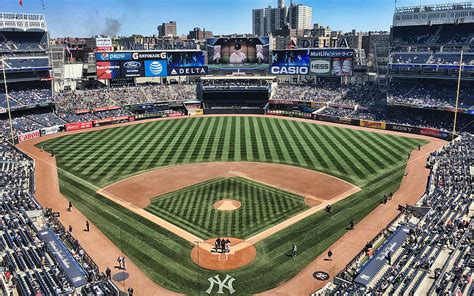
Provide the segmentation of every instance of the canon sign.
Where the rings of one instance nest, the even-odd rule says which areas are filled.
[[[309,73],[309,68],[304,66],[271,66],[270,69],[270,73],[276,75],[308,75]]]
[[[310,64],[310,70],[312,74],[316,74],[319,75],[326,74],[326,75],[330,73],[330,61],[328,60],[312,60]]]

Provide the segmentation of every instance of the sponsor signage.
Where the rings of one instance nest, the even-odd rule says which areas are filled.
[[[28,132],[18,135],[18,141],[19,143],[30,140],[36,138],[40,137],[41,135],[40,130],[36,130],[34,131]]]
[[[105,123],[113,123],[123,121],[129,121],[129,118],[131,117],[135,118],[133,116],[119,116],[117,117],[112,117],[103,119],[93,120],[92,123],[94,125],[99,125]]]
[[[207,75],[208,73],[208,67],[176,67],[172,68],[168,68],[168,76],[186,76],[203,75]]]
[[[377,129],[385,129],[386,127],[386,123],[384,122],[374,121],[364,120],[360,120],[360,123],[359,123],[361,127],[365,127]]]
[[[71,254],[63,243],[55,233],[50,229],[48,228],[39,232],[39,236],[42,241],[45,242],[50,252],[55,258],[60,268],[66,275],[72,284],[77,288],[87,284],[87,274],[81,267]]]
[[[93,126],[92,122],[90,121],[88,122],[82,122],[66,124],[65,126],[65,130],[67,131],[71,131],[83,129],[92,128]]]
[[[353,59],[351,58],[333,58],[332,61],[332,75],[337,76],[350,76],[352,75],[353,63]]]
[[[106,79],[111,79],[116,78],[120,76],[120,63],[117,61],[111,61],[107,62],[97,62],[97,76],[99,80]]]
[[[310,52],[310,57],[313,58],[319,57],[332,58],[350,58],[354,57],[355,53],[356,52],[352,49],[311,49]]]
[[[166,60],[167,58],[167,53],[165,52],[132,52],[131,55],[133,60],[149,59],[158,60]]]
[[[132,53],[128,52],[104,52],[100,53],[96,53],[95,55],[96,57],[96,61],[122,61],[131,60],[132,58]]]
[[[133,77],[141,77],[145,74],[144,73],[143,61],[126,61],[121,63],[121,76],[126,78]]]
[[[409,226],[402,225],[379,247],[375,253],[369,260],[362,268],[355,280],[358,283],[362,285],[368,285],[386,263],[388,253],[393,254],[399,249],[405,240],[409,232]]]
[[[107,106],[105,107],[101,107],[93,109],[93,112],[96,112],[107,111],[120,109],[122,107],[116,106]]]
[[[144,62],[145,72],[145,76],[148,77],[162,77],[167,76],[167,67],[166,60],[147,60]]]
[[[318,280],[322,281],[326,281],[329,280],[330,277],[329,274],[323,271],[317,271],[313,273],[313,277]]]
[[[274,65],[270,66],[270,73],[273,75],[308,75],[309,73],[309,67],[307,66],[272,66]]]
[[[43,128],[40,130],[41,136],[43,136],[57,133],[61,131],[63,127],[62,125],[56,125],[51,127]]]
[[[96,47],[97,51],[112,51],[113,49],[112,42],[111,38],[96,38]]]
[[[386,128],[387,130],[396,131],[407,133],[419,134],[420,133],[420,129],[418,127],[414,127],[405,125],[391,124],[386,124]]]
[[[321,75],[321,76],[325,75],[330,75],[331,71],[331,60],[329,59],[312,59],[310,63],[310,73],[314,75]]]

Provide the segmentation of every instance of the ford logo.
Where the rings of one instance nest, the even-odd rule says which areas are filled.
[[[141,67],[141,63],[136,61],[131,61],[124,63],[124,67],[128,69],[135,69]]]

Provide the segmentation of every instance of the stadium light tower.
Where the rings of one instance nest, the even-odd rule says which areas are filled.
[[[2,56],[1,63],[3,75],[4,84],[6,101],[7,103],[7,110],[9,118],[10,130],[11,140],[11,144],[14,145],[14,135],[13,130],[11,113],[10,104],[10,98],[8,94],[8,90],[6,76],[5,64],[4,60],[5,58],[3,54]]]

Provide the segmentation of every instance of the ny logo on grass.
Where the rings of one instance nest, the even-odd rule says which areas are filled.
[[[227,274],[224,280],[220,279],[219,275],[216,275],[213,277],[208,278],[209,283],[209,287],[205,292],[210,295],[213,290],[215,284],[218,285],[217,294],[224,294],[223,289],[224,291],[224,288],[228,290],[231,295],[237,291],[233,288],[233,283],[236,279],[228,275]]]

